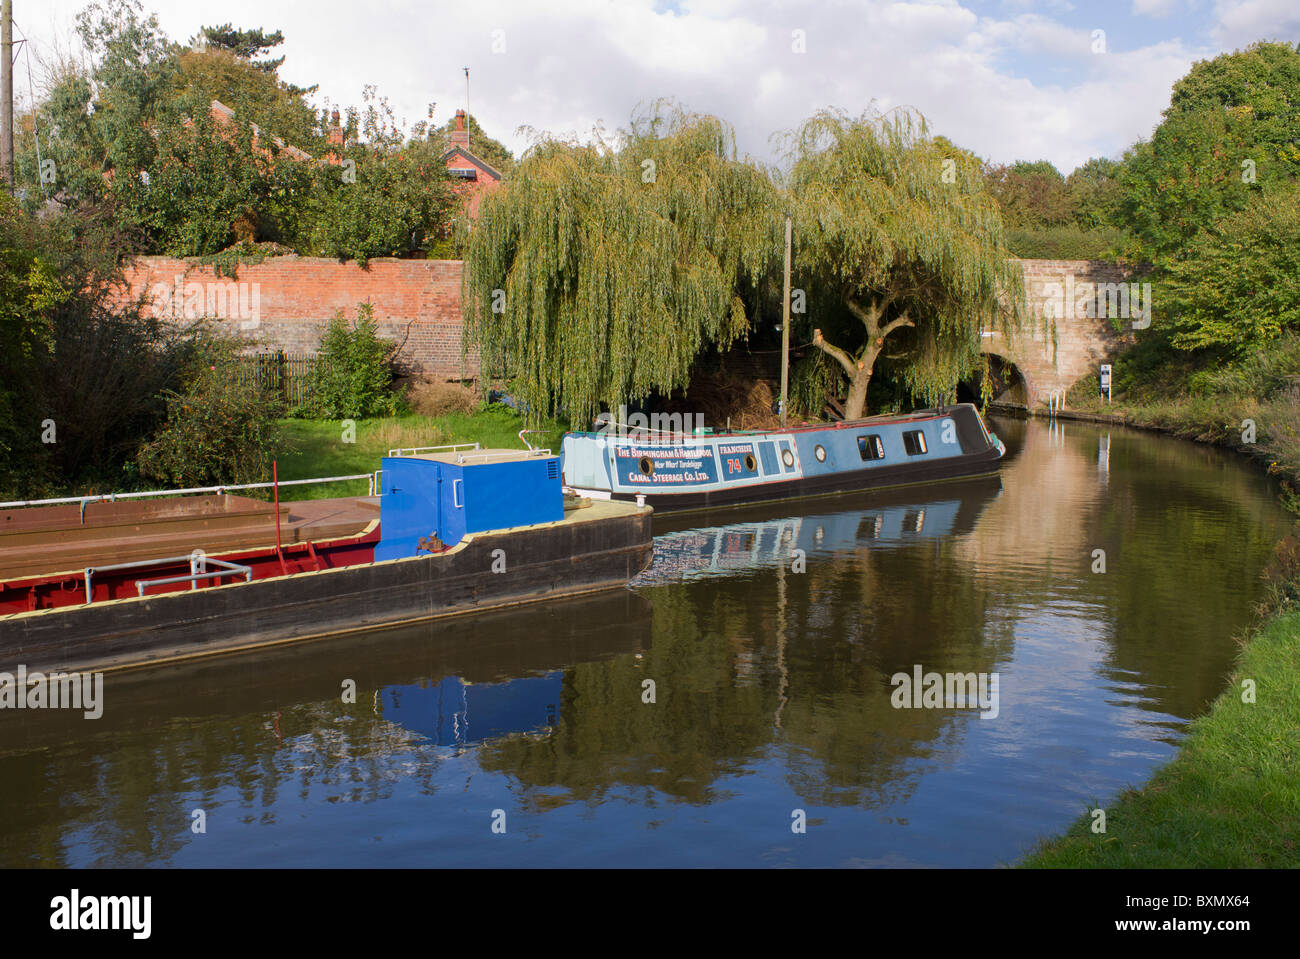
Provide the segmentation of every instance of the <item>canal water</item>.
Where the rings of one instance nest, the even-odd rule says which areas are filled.
[[[1083,425],[993,420],[1010,451],[999,479],[657,521],[655,563],[628,591],[166,669],[105,677],[103,717],[92,721],[61,711],[0,711],[0,866],[737,866],[993,866],[1012,863],[1037,840],[1144,780],[1173,754],[1188,724],[1225,688],[1237,637],[1250,623],[1273,546],[1290,525],[1265,477],[1216,450],[1139,433]],[[984,702],[923,695],[929,673],[973,678]]]

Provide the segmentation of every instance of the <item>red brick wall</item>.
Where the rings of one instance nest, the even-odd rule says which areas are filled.
[[[216,313],[228,329],[267,348],[314,354],[329,320],[340,310],[352,320],[359,304],[370,302],[380,337],[402,344],[398,360],[410,369],[446,379],[477,374],[477,357],[471,353],[462,363],[461,261],[372,259],[365,270],[354,263],[324,258],[282,256],[269,258],[260,264],[239,266],[235,279],[216,276],[213,267],[192,265],[183,260],[163,257],[142,257],[126,275],[128,289],[122,296],[134,297],[144,293],[153,313],[171,307],[160,294],[181,284],[181,297],[172,296],[181,319],[185,318],[186,298],[199,291],[195,304],[221,286],[242,296],[244,310],[191,308],[187,318]]]
[[[223,325],[267,348],[306,353],[315,353],[329,320],[339,309],[351,320],[359,303],[370,302],[381,337],[402,344],[398,359],[410,369],[441,378],[454,379],[477,375],[479,358],[472,352],[462,363],[461,261],[375,259],[366,268],[330,259],[283,256],[240,267],[235,281],[216,276],[212,267],[194,267],[183,260],[160,257],[142,257],[127,275],[131,296],[162,287],[174,289],[179,275],[183,284],[197,284],[200,294],[233,282],[250,285],[241,289],[246,304],[256,289],[257,318],[227,314]],[[1007,343],[1000,334],[985,339],[984,350],[1007,357],[1019,367],[1028,380],[1031,406],[1044,401],[1051,391],[1064,389],[1117,354],[1132,337],[1117,333],[1109,320],[1078,316],[1056,321],[1056,343],[1032,325]],[[1071,277],[1077,282],[1108,283],[1131,279],[1114,264],[1095,261],[1021,260],[1030,307],[1040,314],[1046,285]]]

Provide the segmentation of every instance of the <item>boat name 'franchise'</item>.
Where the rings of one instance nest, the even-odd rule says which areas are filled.
[[[26,666],[19,664],[16,675],[8,672],[0,672],[0,709],[82,709],[85,719],[99,719],[102,715],[103,673],[70,673],[56,672],[46,675],[39,672],[28,673]]]
[[[911,674],[901,672],[891,675],[890,684],[896,687],[891,696],[891,704],[895,709],[915,708],[980,709],[980,719],[996,718],[999,713],[999,673],[923,673],[921,665],[915,665]]]
[[[54,897],[51,901],[50,928],[57,931],[97,930],[101,931],[130,930],[134,939],[149,939],[151,932],[151,896],[81,896],[78,889],[73,888],[69,896]]]

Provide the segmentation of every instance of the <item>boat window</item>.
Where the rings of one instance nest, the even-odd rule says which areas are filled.
[[[642,473],[647,476],[651,475],[654,471],[654,465],[651,459],[647,457],[641,457],[639,464],[639,468]]]
[[[792,451],[788,449],[783,449],[781,454],[784,465],[788,468],[794,468],[794,457]]]
[[[885,455],[883,444],[880,435],[863,435],[856,438],[862,460],[874,460],[883,459]]]
[[[926,453],[927,449],[924,435],[920,430],[904,432],[903,437],[905,449],[908,455],[918,455]]]
[[[815,457],[820,462],[824,462],[826,459],[826,451],[822,445],[816,445],[814,451]]]

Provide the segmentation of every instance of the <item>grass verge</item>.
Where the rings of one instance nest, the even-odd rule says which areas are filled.
[[[1179,754],[1140,789],[1126,791],[1105,807],[1106,833],[1092,833],[1093,815],[1084,814],[1063,836],[1045,841],[1018,865],[1027,868],[1294,868],[1300,865],[1300,612],[1293,607],[1270,618],[1245,644],[1231,682],[1207,715],[1194,722]],[[1243,702],[1243,682],[1254,680],[1254,702]]]
[[[355,421],[355,436],[345,428],[344,422],[297,419],[279,420],[282,438],[277,454],[279,479],[288,480],[371,473],[380,467],[380,460],[391,449],[478,442],[484,447],[523,449],[518,433],[526,425],[514,409],[495,403],[472,414],[452,413],[434,417],[412,414]],[[368,488],[365,480],[287,487],[281,488],[281,498],[290,500],[362,495]],[[532,445],[558,449],[563,427],[558,423],[549,423],[544,434],[527,436]]]

